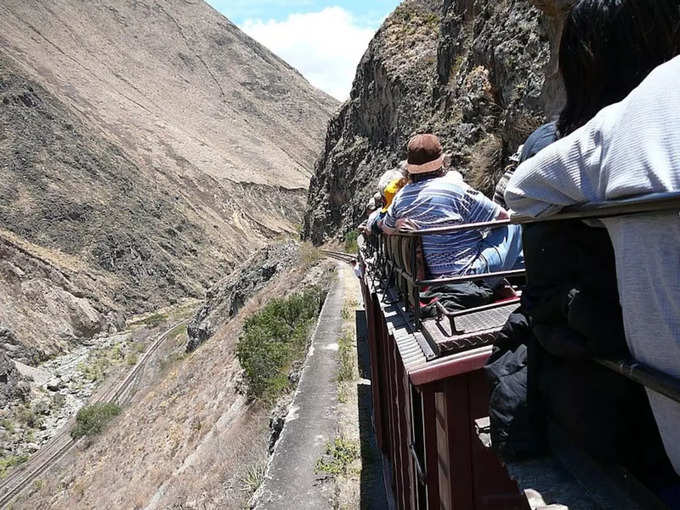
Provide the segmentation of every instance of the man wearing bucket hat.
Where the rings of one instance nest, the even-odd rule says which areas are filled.
[[[383,221],[383,231],[388,234],[395,234],[399,227],[407,227],[420,230],[424,229],[487,222],[508,217],[506,211],[476,190],[455,180],[444,178],[444,154],[438,138],[430,133],[413,136],[408,145],[407,171],[411,182],[396,196]],[[490,232],[474,229],[438,235],[423,235],[423,250],[428,269],[434,277],[472,273],[477,274],[509,270],[523,265],[520,227],[515,225],[498,227]]]

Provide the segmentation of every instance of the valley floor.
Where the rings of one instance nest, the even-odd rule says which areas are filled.
[[[16,401],[0,410],[0,460],[17,459],[24,461],[71,423],[77,411],[89,402],[96,394],[100,394],[113,386],[135,366],[152,341],[171,324],[180,322],[189,317],[199,302],[191,300],[179,305],[133,319],[126,330],[117,333],[91,339],[68,352],[33,367],[14,361],[19,373],[26,378],[30,387],[30,400],[24,403]],[[186,326],[172,329],[165,347],[169,351],[176,350],[178,338],[182,344]],[[141,373],[129,391],[130,395],[134,393],[145,373]],[[0,481],[8,473],[9,469],[0,470]]]
[[[363,323],[358,282],[348,265],[316,261],[279,275],[248,301],[235,318],[219,328],[213,337],[191,354],[185,354],[185,327],[171,335],[136,382],[136,394],[126,402],[122,414],[101,435],[85,439],[55,466],[35,480],[13,504],[12,508],[51,509],[108,508],[163,509],[201,509],[246,508],[262,480],[271,481],[272,466],[279,464],[283,472],[294,463],[305,472],[310,489],[323,495],[322,499],[302,499],[299,508],[386,509],[381,454],[376,447],[371,425],[371,397]],[[315,422],[298,437],[302,450],[282,462],[275,453],[270,462],[271,405],[246,397],[235,347],[245,321],[274,297],[286,296],[301,286],[334,281],[303,372],[322,359],[316,374],[304,375],[292,406],[288,408],[288,423],[274,452],[282,452],[287,433],[304,424],[305,417]],[[326,417],[323,434],[314,428],[324,421],[305,414],[305,407],[299,401],[316,402],[316,413]],[[83,361],[73,353],[70,365],[83,367]],[[156,321],[159,317],[142,318],[140,325]],[[61,376],[67,387],[71,376]],[[258,508],[275,508],[264,503]],[[269,465],[269,478],[263,478]]]

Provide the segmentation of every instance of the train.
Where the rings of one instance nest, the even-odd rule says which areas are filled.
[[[592,508],[669,508],[654,492],[620,466],[604,465],[573,446],[571,440],[549,416],[544,417],[550,431],[548,455],[535,461],[506,462],[496,453],[490,440],[489,385],[483,369],[493,351],[494,342],[510,314],[520,306],[523,270],[481,275],[466,275],[434,280],[428,278],[422,250],[422,236],[441,235],[468,229],[491,229],[511,223],[523,224],[542,221],[591,220],[628,215],[659,213],[678,215],[680,211],[680,193],[665,193],[569,208],[548,219],[521,218],[422,231],[404,231],[394,235],[375,234],[360,237],[358,261],[363,270],[361,284],[367,322],[373,394],[373,423],[386,474],[385,481],[391,507],[398,509],[527,510],[536,506],[526,490],[549,487],[547,492],[569,499],[568,491],[584,491],[593,503]],[[423,316],[422,292],[434,284],[459,283],[489,277],[507,278],[516,284],[511,295],[491,304],[455,311],[435,303],[435,313]],[[629,359],[593,359],[588,362],[605,368],[609,377],[624,378],[680,403],[680,380]]]

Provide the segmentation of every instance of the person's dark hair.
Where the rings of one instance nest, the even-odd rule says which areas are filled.
[[[409,179],[414,183],[423,181],[434,178],[441,177],[445,175],[445,171],[443,167],[432,172],[417,174],[409,174]]]
[[[680,0],[580,0],[572,9],[566,20],[562,36],[559,57],[560,68],[566,89],[567,101],[558,121],[559,136],[566,136],[586,123],[603,108],[624,99],[657,66],[671,59],[680,53]]]

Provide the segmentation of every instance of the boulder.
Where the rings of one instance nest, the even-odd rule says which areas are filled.
[[[13,361],[4,352],[0,351],[0,408],[4,408],[11,402],[16,400],[25,401],[28,399],[30,392],[30,385],[27,384],[19,373]]]

